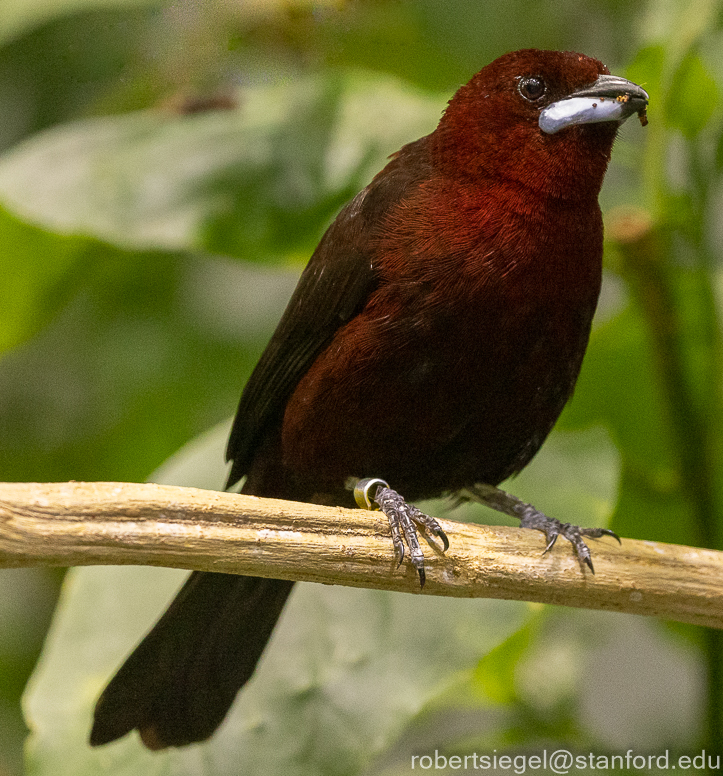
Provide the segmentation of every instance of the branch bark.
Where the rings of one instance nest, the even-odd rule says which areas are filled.
[[[445,555],[432,544],[426,551],[427,586],[420,591],[416,570],[405,564],[396,569],[387,520],[380,513],[320,506],[204,490],[147,484],[70,482],[66,483],[0,483],[0,567],[100,565],[155,565],[446,596],[512,599],[647,615],[723,629],[723,552],[624,539],[621,547],[609,537],[592,542],[596,575],[582,569],[563,540],[548,554],[543,556],[544,537],[537,532],[515,528],[485,526],[439,520],[452,544]]]

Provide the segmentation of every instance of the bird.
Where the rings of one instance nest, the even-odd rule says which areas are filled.
[[[546,438],[573,391],[588,341],[602,278],[603,223],[598,198],[618,130],[635,113],[645,125],[648,94],[633,82],[613,75],[599,60],[576,52],[526,49],[505,54],[484,67],[452,96],[435,130],[392,154],[386,166],[339,213],[321,239],[242,394],[228,443],[229,487],[243,479],[242,493],[329,505],[379,507],[389,519],[393,550],[400,564],[406,553],[423,586],[426,572],[416,532],[425,530],[448,547],[449,539],[435,519],[422,513],[412,502],[447,495],[475,499],[521,519],[521,525],[545,532],[548,550],[560,535],[570,540],[582,566],[595,570],[584,538],[615,534],[560,523],[496,487],[529,463]],[[149,750],[181,746],[208,739],[222,722],[241,687],[249,680],[294,585],[292,581],[194,571],[165,613],[116,674],[97,701],[89,743],[100,746],[137,729]]]

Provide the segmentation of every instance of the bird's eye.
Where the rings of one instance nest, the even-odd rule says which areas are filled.
[[[545,82],[540,76],[528,76],[520,79],[518,83],[518,90],[521,96],[528,101],[533,102],[539,101],[545,94],[547,89]]]

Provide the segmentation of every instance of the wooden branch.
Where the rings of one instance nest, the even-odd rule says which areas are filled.
[[[590,542],[597,574],[581,569],[568,543],[560,539],[552,552],[543,556],[544,537],[539,532],[505,527],[493,527],[439,520],[451,542],[446,555],[432,545],[425,549],[427,582],[422,592],[415,570],[405,563],[396,569],[388,524],[381,513],[318,506],[203,490],[147,484],[70,482],[45,484],[25,483],[0,483],[0,567],[120,564],[152,565],[223,572],[436,595],[513,599],[655,616],[723,629],[723,552],[624,539],[621,547],[611,537]]]

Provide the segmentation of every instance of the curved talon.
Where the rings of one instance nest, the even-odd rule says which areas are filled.
[[[586,566],[590,569],[591,573],[595,574],[591,552],[582,537],[598,538],[609,535],[621,543],[620,539],[611,529],[601,528],[583,528],[567,523],[563,523],[553,518],[550,518],[524,504],[525,512],[521,519],[521,526],[536,529],[546,534],[547,543],[542,555],[547,554],[554,546],[559,536],[566,538],[573,546],[576,555],[581,567]]]
[[[620,537],[613,531],[609,529],[605,528],[589,528],[585,529],[581,529],[580,532],[583,535],[588,536],[592,538],[598,538],[602,536],[610,536],[616,539],[620,545],[622,543]]]
[[[446,552],[449,548],[449,542],[448,538],[446,534],[441,527],[434,528],[430,526],[428,527],[431,533],[442,541],[443,547],[442,553]]]
[[[370,498],[370,490],[375,486],[380,486],[389,489],[389,485],[384,480],[377,478],[366,478],[358,481],[354,487],[353,491],[355,500],[358,506],[363,509],[372,510],[378,509],[373,498]]]
[[[409,506],[409,516],[414,523],[425,531],[430,533],[434,536],[441,539],[444,548],[443,553],[449,548],[449,541],[445,533],[439,524],[436,519],[422,512],[417,507]]]
[[[543,555],[547,554],[555,545],[559,535],[559,533],[554,533],[551,538],[548,535],[548,542],[543,552]]]

